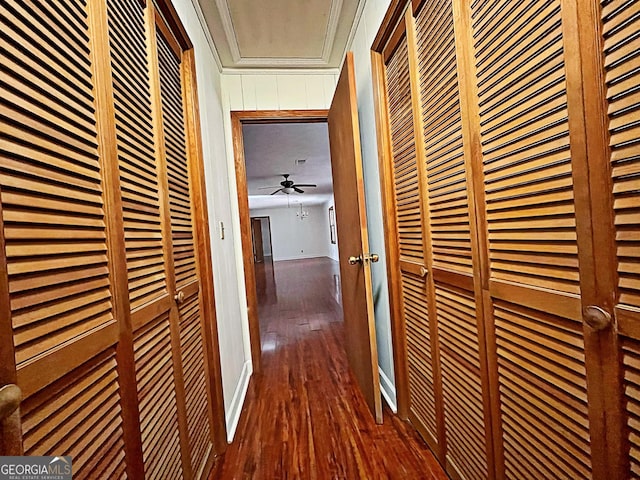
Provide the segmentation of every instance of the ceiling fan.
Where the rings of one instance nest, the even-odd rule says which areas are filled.
[[[271,193],[271,195],[275,195],[279,192],[282,192],[286,194],[290,194],[294,192],[294,191],[301,194],[305,192],[299,187],[317,187],[317,184],[295,184],[295,182],[289,179],[290,174],[282,174],[284,178],[284,181],[280,182],[280,188],[276,187],[261,187],[261,189],[277,188],[278,189]]]

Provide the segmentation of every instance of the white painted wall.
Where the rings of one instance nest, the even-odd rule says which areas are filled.
[[[238,74],[224,74],[222,79],[223,91],[227,98],[229,109],[238,111],[247,110],[286,110],[309,109],[328,109],[330,105],[337,80],[337,72],[300,71],[302,72],[283,73],[283,72],[263,74],[254,73]]]
[[[301,220],[298,214],[300,210],[298,205],[292,205],[291,208],[257,209],[250,211],[252,217],[261,216],[266,216],[270,217],[273,261],[289,260],[322,257],[328,257],[330,253],[330,241],[328,213],[324,206],[317,206],[303,207],[303,210],[308,212],[309,216]]]
[[[227,114],[221,101],[221,77],[196,6],[189,0],[172,0],[177,12],[194,44],[206,180],[217,318],[226,421],[230,441],[235,430],[246,391],[246,386],[251,373],[250,350],[244,281],[242,266],[242,251],[239,247],[239,217],[235,192],[230,192],[228,154],[225,144],[224,119]],[[224,223],[225,240],[220,237],[220,222]]]
[[[352,44],[349,48],[354,54],[362,155],[363,163],[365,194],[367,205],[367,216],[370,252],[380,254],[380,261],[372,265],[372,278],[374,294],[375,313],[379,368],[383,393],[391,407],[395,409],[396,402],[390,312],[387,277],[381,195],[378,159],[370,53],[370,49],[391,0],[367,0],[363,13],[360,18]]]

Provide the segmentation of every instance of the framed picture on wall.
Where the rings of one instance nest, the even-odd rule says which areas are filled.
[[[336,233],[335,212],[334,208],[332,205],[329,209],[329,217],[330,235],[330,239],[332,244],[336,244],[337,242]]]

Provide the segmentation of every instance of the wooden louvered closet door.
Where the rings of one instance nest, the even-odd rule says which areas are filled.
[[[161,184],[160,179],[161,163],[155,160],[161,156],[154,131],[154,116],[151,83],[151,70],[147,42],[147,17],[143,6],[139,1],[108,0],[108,15],[120,187],[122,196],[124,237],[133,341],[135,377],[144,469],[147,478],[183,478],[178,417],[178,393],[175,378],[180,376],[180,364],[174,364],[172,353],[171,322],[170,310],[174,300],[170,297],[165,268],[169,271],[170,265],[164,252]]]
[[[76,0],[68,2],[9,2],[0,13],[0,52],[3,74],[0,78],[0,243],[1,349],[0,386],[15,382],[24,393],[18,421],[10,424],[22,429],[8,441],[9,424],[0,422],[0,454],[73,455],[74,478],[206,478],[214,461],[214,443],[221,448],[225,442],[221,394],[215,369],[213,291],[201,292],[200,274],[211,275],[208,253],[196,250],[197,245],[209,245],[207,228],[195,223],[206,218],[201,169],[191,47],[176,18],[170,19],[177,36],[162,15],[174,15],[173,9],[138,0]],[[203,315],[201,296],[208,299],[207,313]]]
[[[440,387],[437,338],[434,318],[430,313],[427,276],[428,268],[428,242],[423,197],[424,166],[420,164],[417,156],[411,87],[408,42],[405,23],[401,22],[383,52],[385,89],[387,98],[387,109],[390,153],[388,201],[392,203],[394,211],[391,243],[398,245],[396,255],[389,258],[400,289],[399,307],[406,341],[406,360],[409,418],[434,450],[438,452],[441,447],[440,422],[442,405],[438,403]]]
[[[601,2],[600,17],[603,23],[601,46],[604,56],[603,70],[608,118],[609,146],[607,158],[612,180],[608,194],[602,198],[594,198],[594,205],[603,204],[612,207],[614,242],[612,250],[618,276],[607,287],[614,293],[613,312],[618,326],[618,343],[622,360],[623,429],[622,436],[623,454],[621,470],[626,478],[640,479],[640,122],[640,92],[637,87],[640,83],[640,6],[634,1],[610,0]]]
[[[89,26],[95,13],[84,0],[60,2],[5,2],[0,13],[0,53],[3,73],[0,77],[0,182],[4,248],[1,275],[3,315],[2,357],[13,351],[13,362],[2,364],[2,383],[15,382],[22,390],[21,418],[23,450],[26,455],[73,455],[74,478],[125,478],[124,441],[119,372],[116,357],[121,312],[114,307],[114,268],[108,240],[111,230],[110,215],[115,211],[105,187],[104,149],[99,148],[99,135],[105,125],[99,123],[93,86],[99,60],[90,38]],[[15,361],[16,373],[6,371]]]
[[[167,194],[165,198],[166,232],[167,240],[167,260],[171,267],[170,282],[176,301],[172,315],[175,328],[174,350],[181,367],[180,389],[184,392],[184,416],[185,420],[183,452],[191,478],[206,478],[213,459],[213,428],[211,418],[212,393],[209,388],[209,374],[201,308],[199,272],[197,266],[193,208],[191,163],[187,134],[182,50],[161,19],[157,19],[156,46],[159,74],[157,78],[161,109],[162,139],[161,151],[164,159],[163,174]]]
[[[430,281],[433,289],[431,299],[436,318],[442,385],[446,447],[446,468],[453,477],[466,479],[487,478],[493,470],[490,425],[490,411],[478,249],[474,206],[467,191],[472,181],[469,152],[464,148],[469,139],[463,131],[453,6],[451,1],[423,2],[415,14],[415,67],[417,71],[414,95],[420,99],[418,111],[421,130],[415,133],[420,147],[420,161],[424,163],[426,182],[425,214],[429,227]]]
[[[479,114],[482,177],[476,180],[477,193],[484,196],[483,225],[488,256],[486,278],[487,297],[486,322],[493,327],[497,369],[497,413],[496,447],[501,453],[497,474],[509,478],[605,478],[609,463],[603,419],[605,396],[616,394],[603,387],[602,359],[598,350],[601,341],[583,321],[583,307],[594,279],[593,258],[604,252],[590,251],[590,212],[584,208],[588,187],[584,182],[586,166],[582,164],[584,144],[576,112],[587,100],[575,96],[581,78],[573,73],[578,51],[572,18],[578,15],[578,8],[557,0],[531,1],[505,4],[499,1],[473,2],[470,8]],[[615,370],[607,373],[615,378]]]
[[[581,306],[576,211],[569,129],[561,5],[560,0],[548,0],[544,2],[519,2],[506,5],[500,1],[474,2],[471,9],[479,108],[486,232],[489,260],[488,287],[495,332],[500,421],[505,477],[510,478],[591,478],[592,468],[590,426]]]
[[[393,26],[401,17],[396,6],[388,13],[374,46],[374,66],[386,100],[388,124],[381,124],[391,148],[382,152],[384,163],[394,166],[385,176],[404,171],[400,146],[417,144],[418,165],[404,177],[395,174],[392,200],[398,220],[387,236],[389,245],[397,241],[403,249],[402,199],[421,200],[420,219],[425,228],[403,231],[422,234],[425,250],[411,254],[429,268],[424,308],[411,322],[435,323],[437,331],[421,332],[421,340],[429,339],[433,349],[421,352],[421,361],[435,359],[435,373],[441,377],[441,394],[435,389],[435,406],[442,405],[444,427],[436,454],[446,456],[447,469],[454,478],[640,478],[640,254],[640,98],[638,92],[640,65],[640,10],[635,0],[561,1],[445,0],[413,3],[415,19],[415,49],[409,33],[409,74],[390,76],[404,52],[387,45],[402,37]],[[408,319],[397,315],[406,331],[406,347],[396,339],[396,348],[406,348],[409,376],[406,386],[399,379],[399,401],[406,388],[411,409],[415,398],[432,395],[433,387],[411,381],[412,343]],[[397,105],[410,103],[407,92],[392,82],[400,78],[413,80],[414,125],[399,120]],[[413,300],[402,292],[392,295],[406,310]],[[398,181],[411,178],[411,189],[397,189]],[[387,253],[394,260],[394,246]]]

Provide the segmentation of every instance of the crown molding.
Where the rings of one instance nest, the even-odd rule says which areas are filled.
[[[336,34],[341,11],[342,12],[343,0],[332,0],[330,10],[325,36],[322,53],[322,58],[326,65],[328,64],[335,42],[335,38]]]
[[[227,67],[223,67],[220,73],[227,75],[321,75],[334,76],[340,74],[340,68],[335,68],[269,68],[265,67],[261,68],[247,68]]]
[[[348,51],[352,50],[353,43],[357,31],[360,26],[360,23],[363,16],[364,10],[367,0],[359,0],[354,19],[351,25],[351,28],[349,34],[345,43],[345,47],[343,52],[341,58],[345,58]]]
[[[225,35],[233,61],[236,63],[241,60],[241,56],[232,18],[230,12],[228,2],[225,0],[216,0],[215,3],[218,10]]]
[[[211,52],[213,56],[217,66],[219,72],[222,73],[223,69],[222,63],[217,49],[214,42],[209,28],[208,27],[203,11],[198,0],[191,0],[191,3],[193,6],[202,29]]]

